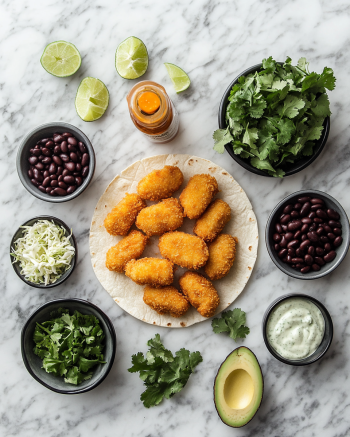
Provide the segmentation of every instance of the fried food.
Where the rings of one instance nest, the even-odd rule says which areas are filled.
[[[160,237],[158,246],[163,257],[182,267],[192,269],[198,269],[206,264],[209,256],[208,247],[202,239],[196,236],[182,232],[176,231],[174,232],[170,232],[165,234]]]
[[[133,230],[124,238],[115,245],[108,250],[106,256],[106,266],[109,270],[121,273],[123,273],[126,265],[130,260],[139,258],[142,254],[146,246],[148,239],[141,231]]]
[[[170,197],[179,189],[182,184],[184,179],[181,171],[178,167],[166,165],[162,170],[154,170],[147,175],[138,183],[137,190],[138,194],[144,199],[154,201],[158,201]]]
[[[198,219],[204,212],[211,201],[218,191],[218,184],[215,178],[207,174],[198,174],[191,177],[187,185],[181,194],[179,199],[181,204],[184,209],[184,215],[191,219]]]
[[[223,229],[226,224],[227,224],[231,217],[231,210],[228,204],[221,199],[217,199],[211,203],[207,210],[205,212],[196,222],[193,232],[207,242],[213,241],[216,237]]]
[[[143,301],[154,310],[161,315],[168,313],[170,314],[170,316],[178,318],[187,312],[190,307],[190,305],[186,297],[181,293],[174,287],[170,286],[162,288],[155,288],[150,286],[146,286],[144,292]]]
[[[169,260],[157,258],[146,258],[148,257],[137,260],[132,260],[127,263],[125,269],[125,274],[136,283],[140,285],[152,285],[157,288],[164,286],[171,285],[173,281],[174,265]]]
[[[183,210],[178,200],[174,198],[170,198],[164,200],[159,203],[143,209],[138,215],[136,221],[136,226],[149,236],[156,235],[161,235],[169,231],[173,231],[183,225]]]
[[[185,296],[186,296],[193,307],[195,307],[200,314],[205,317],[209,317],[213,316],[220,302],[220,299],[216,290],[210,281],[198,273],[187,271],[179,280],[180,287]]]
[[[228,234],[220,234],[209,246],[209,258],[208,262],[205,267],[205,272],[208,277],[212,280],[220,279],[227,275],[233,264],[235,259],[236,247],[238,239]]]
[[[126,235],[131,227],[134,223],[138,214],[141,210],[147,206],[145,201],[136,193],[130,194],[126,193],[125,197],[117,204],[107,216],[104,221],[104,225],[108,233],[115,236],[118,235]]]

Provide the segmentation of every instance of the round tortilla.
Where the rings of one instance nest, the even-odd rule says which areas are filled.
[[[216,177],[220,191],[215,198],[220,198],[229,204],[232,212],[231,219],[222,232],[238,238],[236,258],[228,276],[212,282],[218,292],[220,299],[220,304],[217,309],[216,315],[227,308],[239,295],[243,290],[252,272],[257,257],[258,239],[258,232],[257,221],[250,202],[244,191],[229,173],[209,160],[193,156],[180,154],[176,155],[169,154],[150,157],[136,162],[115,177],[97,203],[92,220],[90,232],[90,249],[93,268],[97,277],[101,284],[119,306],[131,315],[147,323],[159,326],[177,328],[186,327],[207,320],[192,307],[186,314],[179,318],[174,318],[169,315],[160,315],[143,302],[143,293],[144,287],[137,284],[123,274],[110,271],[105,266],[106,254],[109,248],[118,243],[123,237],[110,235],[106,230],[103,224],[105,217],[118,202],[128,193],[136,193],[138,183],[142,178],[155,169],[161,169],[166,165],[177,166],[184,174],[184,184],[173,196],[178,198],[192,175],[205,173]],[[151,237],[142,257],[161,257],[158,247],[159,236]],[[192,234],[195,221],[185,218],[183,226],[179,230]],[[174,286],[179,289],[178,284],[178,278],[187,270],[177,266],[175,274]],[[147,202],[148,206],[156,202]],[[204,274],[202,268],[199,273]]]

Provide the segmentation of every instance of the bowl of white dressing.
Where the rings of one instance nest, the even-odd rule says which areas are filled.
[[[296,366],[301,366],[313,363],[320,359],[328,350],[332,341],[333,335],[333,325],[331,317],[326,308],[316,299],[310,296],[302,294],[288,294],[277,299],[271,304],[264,314],[262,326],[264,339],[266,346],[272,355],[283,363]]]

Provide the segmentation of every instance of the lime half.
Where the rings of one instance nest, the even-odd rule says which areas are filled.
[[[135,79],[140,77],[147,71],[148,65],[148,56],[147,49],[144,43],[138,38],[131,36],[122,42],[118,47],[116,51],[115,63],[116,69],[120,76],[126,79]]]
[[[109,93],[107,88],[101,80],[91,77],[86,77],[81,82],[78,89],[75,101],[76,110],[81,119],[88,122],[94,121],[100,118],[105,112],[109,103]]]
[[[190,79],[188,75],[179,67],[173,64],[169,63],[166,63],[164,64],[171,79],[174,85],[175,90],[178,94],[179,93],[186,90],[190,85]]]
[[[79,52],[76,47],[72,44],[68,42],[62,41],[57,41],[51,43],[47,45],[41,57],[40,61],[44,69],[49,73],[57,77],[65,77],[73,75],[80,67],[81,63],[81,57]]]

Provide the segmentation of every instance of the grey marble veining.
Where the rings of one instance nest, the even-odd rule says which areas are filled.
[[[349,303],[350,257],[346,258],[336,272],[317,281],[303,282],[287,277],[274,266],[267,253],[264,242],[264,227],[269,213],[278,201],[289,193],[299,189],[312,188],[323,190],[334,196],[350,214],[349,126],[350,8],[347,1],[260,1],[160,0],[148,1],[73,0],[69,2],[26,0],[0,0],[0,135],[1,147],[0,170],[0,261],[2,282],[0,302],[1,313],[0,322],[0,436],[86,437],[125,436],[135,437],[212,436],[344,437],[350,434],[350,392],[349,369],[350,358]],[[212,160],[233,175],[246,191],[257,215],[261,240],[257,263],[248,285],[234,305],[245,309],[251,333],[242,344],[251,348],[259,359],[265,379],[265,393],[261,408],[252,422],[242,429],[231,429],[220,421],[213,404],[213,381],[220,363],[237,345],[227,336],[214,334],[208,321],[183,330],[156,328],[136,320],[122,311],[99,284],[91,268],[88,241],[90,221],[95,204],[111,179],[135,160],[148,156],[169,152],[193,154]],[[307,170],[283,180],[264,178],[248,173],[226,155],[217,155],[212,148],[212,133],[217,127],[217,111],[221,96],[232,79],[241,71],[270,55],[281,61],[288,55],[295,61],[305,55],[314,71],[321,71],[326,65],[334,69],[338,85],[330,95],[332,114],[330,136],[325,150]],[[117,331],[118,347],[115,363],[107,379],[92,392],[72,397],[55,394],[38,384],[26,371],[20,353],[20,331],[26,319],[40,304],[57,297],[77,297],[90,300],[108,313]],[[73,202],[57,205],[43,202],[31,196],[21,185],[15,169],[16,150],[22,136],[36,125],[53,120],[64,120],[82,129],[93,142],[97,160],[95,177],[89,189]],[[322,360],[305,368],[289,367],[274,359],[264,345],[261,330],[262,316],[269,303],[280,295],[300,291],[314,296],[326,305],[334,320],[334,339],[330,350]],[[72,226],[79,244],[79,261],[75,272],[64,285],[45,292],[27,286],[18,279],[10,264],[8,251],[12,235],[20,224],[38,214],[53,214]],[[168,145],[152,145],[135,130],[127,111],[126,95],[135,82],[123,80],[114,69],[114,56],[117,45],[131,34],[144,40],[149,52],[150,64],[144,79],[152,79],[165,86],[180,115],[180,134]],[[137,375],[127,373],[132,353],[146,350],[146,342],[159,331],[165,345],[174,351],[182,347],[201,351],[204,359],[182,393],[154,408],[145,409],[139,399],[143,386]],[[84,123],[75,113],[74,98],[79,82],[86,76],[99,77],[110,91],[110,105],[104,117],[93,123]],[[75,43],[82,56],[82,66],[75,76],[64,79],[55,78],[44,71],[39,61],[45,45],[60,38]],[[192,83],[188,91],[180,95],[175,95],[163,62],[173,62],[189,73]]]

